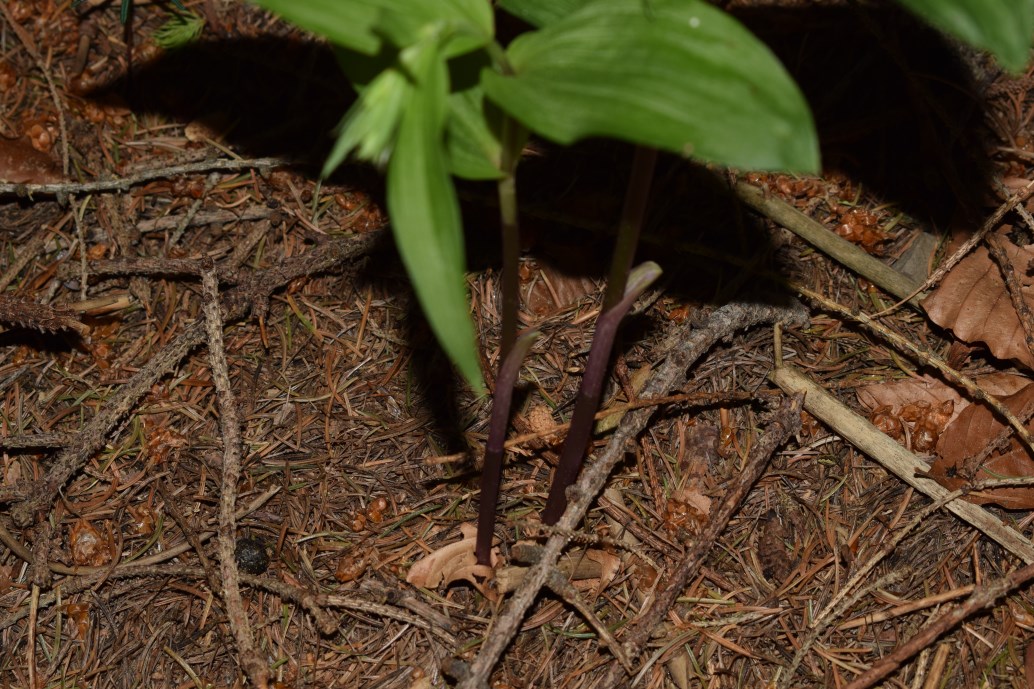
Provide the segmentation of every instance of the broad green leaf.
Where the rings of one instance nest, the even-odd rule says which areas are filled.
[[[400,48],[412,45],[423,39],[430,28],[448,38],[441,53],[447,58],[461,55],[486,45],[494,36],[494,18],[489,0],[366,0],[382,6],[382,11],[375,28]]]
[[[374,25],[380,14],[377,2],[370,0],[254,0],[258,5],[273,11],[302,28],[327,38],[332,42],[363,53],[373,54],[380,48],[381,40],[373,31]]]
[[[762,43],[728,15],[699,0],[598,0],[552,24],[517,38],[506,51],[516,75],[507,77],[488,69],[482,75],[486,95],[534,132],[565,145],[593,135],[613,137],[731,166],[758,169],[819,170],[818,142],[807,102],[780,63]]]
[[[398,249],[424,313],[444,350],[475,389],[484,390],[465,285],[465,259],[458,201],[447,166],[444,148],[444,130],[447,113],[448,73],[437,43],[428,41],[406,50],[402,58],[415,80],[414,89],[402,113],[394,150],[387,170],[387,204]]]
[[[1030,60],[1031,38],[1034,33],[1034,0],[898,0],[902,5],[935,26],[977,47],[992,52],[1007,69],[1017,73],[1023,70]]]
[[[459,55],[482,46],[492,39],[494,32],[493,15],[490,0],[349,0],[254,0],[260,5],[276,12],[293,23],[316,34],[327,37],[331,42],[366,54],[374,54],[381,46],[381,36],[385,37],[400,49],[417,43],[429,26],[446,25],[451,38],[445,50],[445,56]]]
[[[483,110],[483,94],[480,88],[472,87],[463,91],[452,93],[449,97],[449,113],[446,136],[448,163],[451,173],[458,177],[471,180],[491,180],[500,179],[503,175],[501,168],[501,144],[495,133],[489,129]]]
[[[585,5],[591,0],[500,0],[498,4],[500,8],[536,27],[541,27],[553,23]]]

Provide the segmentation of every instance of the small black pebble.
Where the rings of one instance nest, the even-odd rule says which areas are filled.
[[[263,539],[252,537],[238,538],[235,548],[235,558],[240,571],[252,575],[261,575],[267,570],[269,563],[269,557]]]

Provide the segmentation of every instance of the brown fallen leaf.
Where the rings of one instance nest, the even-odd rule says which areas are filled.
[[[967,462],[980,454],[991,441],[1000,435],[1005,426],[983,405],[971,404],[942,433],[936,447],[937,458],[931,466],[930,477],[950,490],[960,489],[971,482],[966,473]],[[1014,438],[1009,440],[1006,450],[993,453],[979,466],[972,481],[1034,476],[1034,462],[1026,448]],[[1004,508],[1020,510],[1034,509],[1034,487],[1002,487],[969,494],[964,499],[976,504],[996,504]],[[1002,403],[1014,413],[1020,415],[1034,407],[1034,382],[1011,395],[1001,398]],[[1028,423],[1028,429],[1034,428],[1034,423]]]
[[[859,403],[871,413],[884,405],[898,411],[911,404],[927,401],[933,408],[951,400],[953,406],[953,412],[946,422],[945,427],[952,424],[970,403],[968,399],[961,396],[955,389],[936,377],[926,375],[919,378],[909,378],[891,382],[874,384],[858,388],[856,392]],[[994,373],[976,378],[977,384],[988,393],[998,397],[1010,395],[1031,383],[1030,379],[1025,376],[1003,373]]]
[[[435,589],[461,580],[469,582],[480,592],[491,600],[495,598],[495,592],[487,585],[493,577],[495,565],[500,561],[498,551],[494,548],[491,553],[492,567],[478,565],[474,553],[476,538],[476,527],[468,522],[460,525],[462,540],[442,547],[430,553],[413,565],[407,575],[407,582],[421,588]]]
[[[978,247],[950,271],[938,287],[922,304],[933,322],[952,331],[958,337],[967,342],[984,342],[998,359],[1018,361],[1028,368],[1034,368],[1034,356],[1027,346],[1019,318],[1013,306],[1000,271],[985,247]],[[1034,246],[1019,247],[1009,240],[1006,225],[997,234],[1020,282],[1023,299],[1034,308],[1034,279],[1027,270],[1034,258]]]
[[[576,273],[569,273],[546,260],[540,260],[536,262],[537,272],[526,262],[529,285],[522,285],[522,294],[525,307],[534,315],[545,318],[551,317],[576,304],[589,295],[595,294],[598,290],[596,283],[590,278]]]
[[[62,181],[62,175],[58,164],[48,155],[37,150],[31,145],[22,139],[8,139],[0,138],[0,181],[17,184],[41,184],[56,183]]]

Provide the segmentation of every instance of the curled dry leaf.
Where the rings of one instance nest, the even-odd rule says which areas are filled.
[[[71,527],[69,535],[69,543],[74,564],[82,566],[101,566],[110,563],[112,556],[110,539],[103,536],[99,530],[88,521],[81,519],[75,522]]]
[[[476,528],[473,524],[465,523],[459,526],[463,539],[457,542],[452,543],[430,553],[412,566],[407,576],[407,582],[417,587],[433,589],[462,580],[470,583],[488,598],[493,599],[494,593],[487,585],[494,575],[494,568],[499,560],[497,548],[491,552],[492,567],[478,566],[474,553],[476,538]]]
[[[967,342],[984,342],[998,359],[1018,361],[1028,368],[1034,368],[1034,355],[1027,346],[1020,320],[1013,306],[1000,271],[985,247],[979,247],[950,271],[938,287],[922,304],[933,322],[954,332],[956,336]],[[1020,282],[1024,301],[1034,308],[1034,278],[1027,270],[1034,258],[1034,246],[1018,247],[1010,241],[1004,231],[999,231],[999,238]]]
[[[700,533],[708,521],[712,501],[696,487],[688,486],[673,492],[667,501],[663,517],[663,522],[668,531],[681,541],[691,540]]]
[[[538,263],[539,270],[536,276],[534,272],[530,277],[536,278],[531,283],[530,287],[523,287],[526,307],[529,311],[539,317],[548,318],[576,304],[588,295],[596,293],[597,287],[592,279],[581,275],[568,273],[546,261],[542,261]]]
[[[895,408],[890,405],[881,405],[872,411],[868,419],[878,430],[900,442],[905,440],[904,426],[901,418],[899,414],[895,413]]]
[[[942,434],[936,448],[937,457],[930,469],[930,476],[950,490],[955,490],[969,484],[967,463],[984,451],[985,447],[1002,433],[1005,427],[985,406],[973,404],[968,406]],[[1007,478],[1034,476],[1034,461],[1026,449],[1013,437],[1003,451],[995,451],[977,468],[972,480],[976,481]],[[1034,509],[1034,487],[994,488],[967,495],[965,499],[976,504],[996,504],[1007,509]],[[1034,408],[1034,384],[1029,384],[1023,389],[1002,399],[1002,403],[1015,414],[1022,416]],[[1029,430],[1034,424],[1028,424]]]
[[[62,178],[59,166],[48,154],[36,150],[33,146],[21,139],[8,139],[0,138],[0,180],[10,183],[19,184],[43,184],[60,182]]]
[[[70,627],[72,631],[71,636],[74,640],[85,640],[90,627],[90,606],[88,603],[74,602],[63,605],[61,609],[68,618],[71,623]]]
[[[353,581],[359,578],[364,574],[368,567],[368,561],[366,555],[353,552],[349,552],[341,556],[335,571],[335,578],[340,582],[345,583]]]
[[[950,400],[953,405],[953,411],[944,423],[944,427],[951,424],[969,404],[968,399],[964,398],[953,388],[937,378],[928,375],[917,378],[909,378],[893,382],[876,384],[858,388],[856,392],[860,404],[871,413],[870,421],[881,407],[886,407],[890,410],[902,410],[908,405],[926,401],[931,407],[937,407]],[[1030,378],[1013,374],[996,373],[976,378],[977,384],[988,393],[999,397],[1013,394],[1030,383]]]

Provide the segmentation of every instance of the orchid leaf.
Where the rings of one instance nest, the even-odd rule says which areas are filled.
[[[513,76],[486,69],[481,75],[487,96],[533,131],[564,145],[590,137],[607,136],[727,165],[756,169],[819,170],[818,141],[808,106],[799,89],[768,48],[730,16],[700,0],[596,0],[541,29],[518,36],[506,50]]]
[[[444,141],[449,85],[447,67],[438,43],[429,40],[405,50],[400,57],[416,81],[402,109],[395,145],[387,170],[387,204],[398,249],[424,313],[441,346],[476,390],[484,390],[465,285],[465,258],[458,200],[447,166]]]
[[[1015,73],[1021,72],[1030,60],[1031,37],[1034,32],[1034,0],[898,0],[902,5],[931,24],[977,47],[993,53],[1007,69]]]

